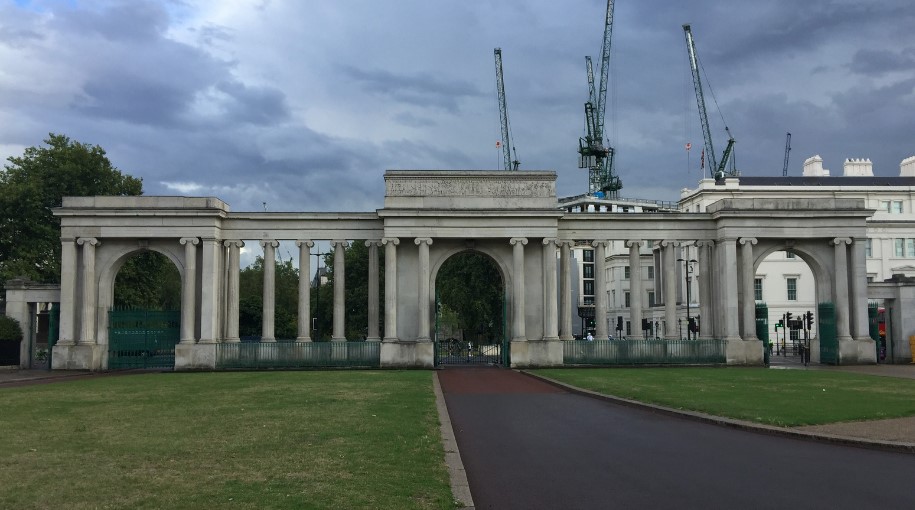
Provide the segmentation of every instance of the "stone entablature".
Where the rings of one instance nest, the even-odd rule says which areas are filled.
[[[423,171],[391,170],[385,173],[385,208],[434,209],[556,209],[555,172],[539,171],[509,172],[461,171]]]

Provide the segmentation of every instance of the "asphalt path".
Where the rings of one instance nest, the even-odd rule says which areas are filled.
[[[497,509],[565,509],[661,508],[681,509],[863,509],[915,509],[915,455],[871,450],[739,430],[666,415],[571,393],[512,370],[493,368],[447,368],[438,374],[476,508]]]

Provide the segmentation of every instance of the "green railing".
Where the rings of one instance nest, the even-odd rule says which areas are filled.
[[[344,367],[353,368],[376,368],[380,366],[380,342],[349,341],[345,342],[305,342],[280,341],[274,342],[240,343],[221,343],[216,345],[216,369],[263,369]]]
[[[563,342],[564,365],[673,365],[700,364],[726,364],[726,340],[711,339],[707,340],[660,340],[656,339],[638,340],[621,340],[569,341]]]
[[[825,364],[839,365],[839,352],[837,336],[837,328],[835,312],[835,307],[833,303],[827,302],[818,304],[818,335],[820,342],[820,362]]]

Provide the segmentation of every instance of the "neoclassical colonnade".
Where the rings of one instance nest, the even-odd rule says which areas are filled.
[[[856,200],[720,201],[703,213],[642,214],[612,213],[570,213],[557,209],[554,172],[444,172],[388,171],[385,176],[385,204],[376,213],[231,213],[227,205],[215,198],[147,197],[73,197],[55,212],[62,222],[61,337],[54,358],[55,368],[103,368],[114,277],[126,258],[140,250],[153,250],[165,254],[177,266],[182,279],[181,341],[176,349],[176,368],[213,368],[216,343],[239,343],[239,259],[246,240],[257,239],[264,256],[262,342],[275,342],[275,252],[280,240],[294,241],[299,250],[298,342],[309,342],[311,321],[308,284],[315,241],[330,241],[334,255],[333,341],[345,341],[345,245],[354,240],[365,240],[369,252],[367,341],[380,341],[383,366],[431,366],[435,277],[443,262],[456,253],[471,249],[491,256],[501,271],[508,301],[512,362],[517,366],[549,366],[562,364],[562,341],[572,339],[572,245],[586,239],[594,249],[596,326],[598,338],[608,335],[606,263],[610,241],[623,241],[629,250],[629,264],[634,274],[640,274],[642,248],[655,251],[667,328],[665,338],[675,338],[679,250],[694,250],[699,264],[698,285],[703,337],[727,339],[729,364],[754,364],[762,362],[762,347],[756,338],[753,287],[756,266],[771,252],[789,248],[809,263],[817,279],[817,301],[835,303],[841,354],[846,362],[870,362],[874,345],[868,347],[864,256],[865,219],[872,213]],[[385,252],[385,303],[379,300],[378,249]],[[633,299],[629,319],[638,325],[644,313],[639,299]],[[632,278],[630,292],[641,295],[641,279]],[[383,304],[384,332],[378,329]]]

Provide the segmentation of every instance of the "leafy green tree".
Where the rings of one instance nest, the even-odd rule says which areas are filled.
[[[297,337],[298,284],[299,276],[298,268],[294,267],[291,260],[277,262],[275,268],[275,329],[274,334],[277,339],[293,339]],[[260,337],[262,330],[263,288],[264,258],[258,255],[253,264],[240,270],[239,287],[240,292],[239,311],[239,336],[249,336]]]
[[[179,271],[167,257],[159,253],[151,251],[145,251],[134,256],[127,260],[116,276],[114,296],[114,304],[116,308],[134,308],[172,310],[179,310],[181,305],[180,299],[181,293],[181,280]]]
[[[493,261],[485,255],[473,252],[464,252],[455,255],[448,259],[439,270],[436,280],[437,294],[441,309],[456,313],[458,323],[466,336],[471,335],[476,342],[500,342],[503,335],[503,287],[501,274]]]
[[[46,147],[28,147],[22,156],[9,158],[4,172],[0,173],[0,282],[20,275],[41,282],[55,283],[60,281],[60,222],[52,215],[52,208],[61,206],[63,196],[128,195],[142,195],[142,180],[122,173],[112,165],[102,148],[73,141],[65,136],[51,133],[45,141]]]
[[[348,340],[364,340],[368,333],[368,279],[369,251],[364,240],[354,240],[344,250],[345,276],[345,335]],[[331,338],[333,325],[333,288],[334,268],[333,253],[329,253],[324,256],[324,265],[327,269],[328,282],[320,288],[320,299],[317,296],[318,289],[312,288],[312,315],[319,323],[321,340]],[[379,250],[379,307],[384,301],[383,291],[384,271],[383,250]],[[379,311],[379,321],[383,319],[382,307]],[[379,333],[383,332],[383,324],[379,324]]]

